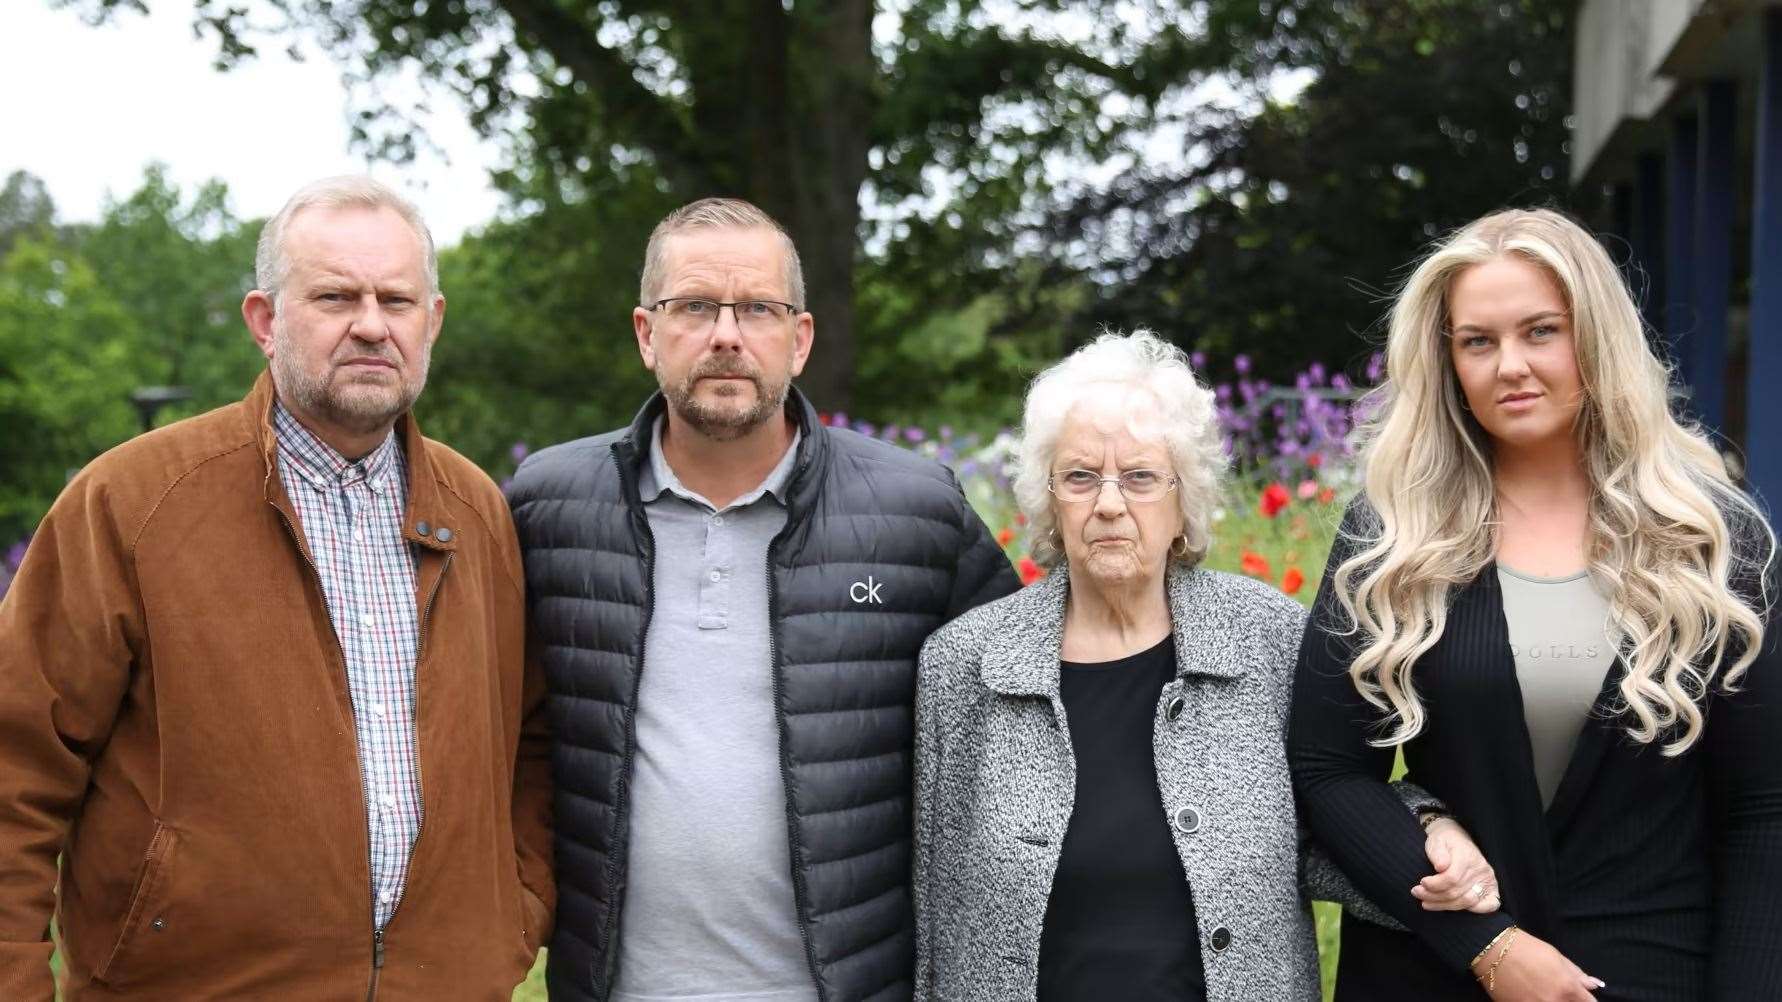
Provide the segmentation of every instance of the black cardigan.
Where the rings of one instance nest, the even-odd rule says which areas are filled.
[[[1353,550],[1339,537],[1302,644],[1288,754],[1304,821],[1360,890],[1414,932],[1393,932],[1345,917],[1337,994],[1338,1000],[1484,999],[1466,964],[1512,920],[1608,984],[1599,1000],[1782,1000],[1782,748],[1782,638],[1771,614],[1760,654],[1735,695],[1710,695],[1703,738],[1682,756],[1665,758],[1660,744],[1640,745],[1626,735],[1628,719],[1608,716],[1625,663],[1611,669],[1550,807],[1542,810],[1495,565],[1454,592],[1443,637],[1420,658],[1413,672],[1428,715],[1422,734],[1402,747],[1411,779],[1442,799],[1478,842],[1498,873],[1504,907],[1495,915],[1423,911],[1408,890],[1430,870],[1420,833],[1386,783],[1394,750],[1367,745],[1385,716],[1362,701],[1347,674],[1354,639],[1334,635],[1344,617],[1332,594],[1329,575]],[[1359,503],[1344,518],[1345,537],[1372,519]]]

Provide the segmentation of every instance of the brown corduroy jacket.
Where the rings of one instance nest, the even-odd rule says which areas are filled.
[[[0,609],[0,1000],[38,1002],[52,998],[48,928],[53,908],[63,955],[63,999],[506,1000],[528,969],[552,916],[549,753],[540,676],[525,660],[522,570],[509,510],[497,488],[477,467],[401,420],[411,487],[404,532],[417,554],[416,741],[425,812],[399,908],[374,944],[366,817],[345,666],[301,527],[276,471],[269,377],[263,375],[245,400],[141,436],[102,455],[72,480],[41,526]]]

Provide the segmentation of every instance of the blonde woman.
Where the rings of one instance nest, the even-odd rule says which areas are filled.
[[[1413,931],[1401,934],[1349,919],[1344,926],[1337,999],[1782,1000],[1782,769],[1772,744],[1782,732],[1782,667],[1765,579],[1775,550],[1773,535],[1702,434],[1669,411],[1666,368],[1650,350],[1634,305],[1607,253],[1578,224],[1552,211],[1503,211],[1464,227],[1419,264],[1392,312],[1382,404],[1363,451],[1365,494],[1348,512],[1302,647],[1288,751],[1305,822],[1362,891]],[[1413,780],[1444,801],[1497,867],[1503,908],[1495,914],[1422,911],[1413,888],[1426,871],[1421,837],[1384,783],[1398,748]]]

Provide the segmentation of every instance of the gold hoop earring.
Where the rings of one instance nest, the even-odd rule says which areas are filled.
[[[1187,540],[1185,534],[1176,536],[1172,541],[1169,551],[1171,555],[1179,559],[1187,556],[1189,552],[1189,545]]]

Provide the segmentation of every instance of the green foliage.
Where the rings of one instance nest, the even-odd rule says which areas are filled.
[[[73,469],[131,434],[136,423],[129,403],[133,324],[127,312],[110,296],[86,261],[52,244],[24,236],[0,262],[0,429],[0,469],[7,471],[0,487],[0,537],[9,543],[34,527]]]
[[[441,284],[447,296],[446,319],[419,412],[426,433],[451,444],[498,477],[512,471],[511,447],[517,440],[537,447],[626,424],[656,383],[640,361],[629,317],[637,301],[637,258],[654,218],[634,217],[626,226],[595,230],[585,205],[566,205],[519,221],[494,224],[441,255]]]
[[[0,539],[10,541],[33,529],[74,470],[139,430],[140,419],[128,399],[133,389],[174,384],[191,390],[192,399],[157,414],[157,424],[240,398],[264,363],[241,324],[238,304],[251,283],[252,242],[257,231],[228,213],[225,186],[213,181],[187,200],[167,178],[164,168],[151,164],[138,191],[106,208],[97,225],[56,226],[53,207],[37,178],[15,173],[0,193],[0,383]]]

